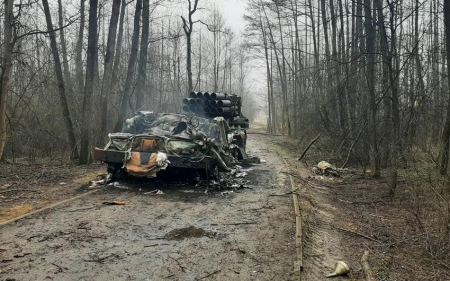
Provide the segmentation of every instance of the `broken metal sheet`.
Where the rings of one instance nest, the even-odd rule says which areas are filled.
[[[199,139],[208,136],[208,138],[221,142],[221,132],[217,126],[211,126],[211,120],[194,116],[190,116],[182,114],[164,114],[145,111],[139,111],[136,116],[126,120],[123,132],[131,134],[144,134],[160,136],[175,136],[190,139]]]

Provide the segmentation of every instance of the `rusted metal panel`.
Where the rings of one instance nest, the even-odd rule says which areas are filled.
[[[125,158],[125,153],[124,151],[110,150],[105,150],[97,148],[94,148],[93,152],[93,156],[94,160],[101,161],[107,163],[123,163]]]

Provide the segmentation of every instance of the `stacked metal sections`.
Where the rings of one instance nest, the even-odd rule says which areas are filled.
[[[242,103],[241,102],[241,97],[224,93],[195,92],[191,92],[188,98],[183,98],[183,110],[187,113],[193,113],[199,116],[209,118],[220,117],[224,117],[229,123],[242,128],[248,128],[248,119],[243,116],[241,110]]]
[[[230,95],[222,93],[195,92],[191,92],[188,98],[183,99],[183,111],[190,113],[194,113],[197,115],[205,117],[216,117],[220,116],[227,117],[233,117],[240,116],[240,110],[241,98],[235,95]]]

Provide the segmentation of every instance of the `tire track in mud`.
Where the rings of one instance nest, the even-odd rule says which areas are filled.
[[[302,180],[299,180],[295,177],[307,178],[311,173],[303,164],[298,162],[291,153],[282,149],[284,157],[281,156],[285,162],[286,171],[287,171],[292,180],[292,190],[297,192],[293,196],[297,196],[299,203],[301,222],[297,223],[297,229],[301,228],[301,245],[297,245],[301,250],[301,255],[298,259],[301,263],[301,270],[297,280],[306,281],[331,280],[325,276],[333,272],[336,261],[345,260],[341,248],[341,235],[333,226],[335,223],[334,215],[338,210],[332,206],[329,197],[329,191],[327,187],[322,187],[319,181],[316,188],[308,185]],[[335,277],[334,280],[342,280],[348,277]],[[272,139],[276,144],[280,141]]]
[[[304,270],[301,275],[301,281],[329,280],[326,275],[332,273],[336,262],[341,260],[345,260],[341,250],[341,234],[333,227],[334,223],[334,214],[337,210],[329,204],[323,196],[327,191],[313,189],[307,186],[301,186],[300,206],[303,218],[303,262]],[[340,280],[347,277],[335,277],[334,280]]]

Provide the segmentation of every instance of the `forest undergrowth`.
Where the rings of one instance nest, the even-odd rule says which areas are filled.
[[[310,141],[305,137],[300,140],[283,136],[270,137],[273,147],[291,163],[290,173],[302,178],[299,183],[306,187],[304,197],[312,203],[314,208],[320,210],[321,203],[329,204],[336,210],[331,228],[337,230],[343,235],[339,247],[343,252],[352,269],[350,276],[353,280],[363,280],[363,273],[359,262],[364,251],[370,250],[369,263],[377,280],[450,280],[450,244],[449,233],[450,223],[449,178],[439,175],[439,169],[428,153],[418,149],[404,156],[406,165],[398,171],[398,184],[393,197],[388,186],[389,170],[382,170],[381,177],[375,178],[370,175],[370,171],[360,165],[350,163],[339,178],[314,175],[310,169],[320,161],[326,161],[340,168],[343,160],[335,155],[331,149],[327,149],[327,143],[320,140],[309,149],[300,163],[297,159]]]

